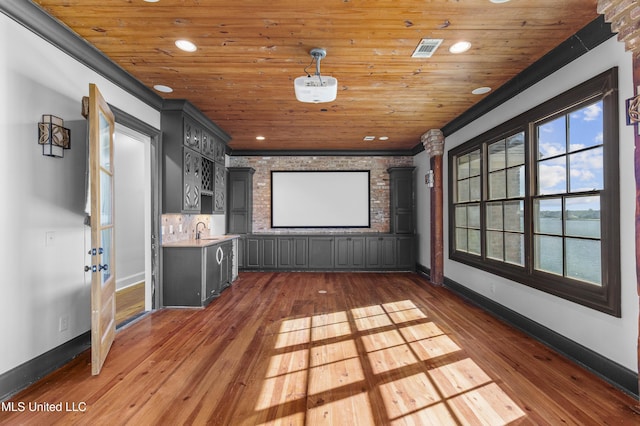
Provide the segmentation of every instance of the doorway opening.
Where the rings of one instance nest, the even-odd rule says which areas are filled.
[[[121,327],[153,308],[152,298],[153,288],[153,263],[152,214],[151,137],[116,123],[114,143],[114,180],[115,208],[114,221],[117,238],[115,247],[117,276],[116,283],[116,326]]]

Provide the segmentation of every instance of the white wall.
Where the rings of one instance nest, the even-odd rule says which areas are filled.
[[[81,98],[88,95],[88,83],[96,83],[108,102],[154,127],[160,128],[160,113],[69,57],[4,15],[0,14],[0,146],[2,150],[0,157],[0,270],[2,274],[0,281],[0,374],[5,372],[85,332],[90,329],[90,284],[83,270],[86,260],[84,215],[86,146],[84,133],[87,126],[81,114]],[[43,114],[54,114],[64,119],[66,125],[72,126],[72,144],[63,159],[44,157],[37,143],[37,124]],[[68,316],[69,326],[66,331],[58,332],[60,316]],[[48,232],[53,238],[47,246],[45,238]]]
[[[116,289],[121,289],[145,280],[145,220],[148,216],[145,207],[145,202],[148,197],[146,185],[147,180],[145,165],[145,141],[138,140],[128,134],[117,130],[114,142],[114,162],[115,166],[114,183],[114,190],[116,195],[115,206],[115,223],[116,242],[115,246],[116,262]]]
[[[638,296],[636,290],[634,221],[635,217],[634,148],[633,128],[625,124],[625,99],[633,97],[632,66],[632,55],[624,51],[624,45],[614,37],[587,54],[458,131],[446,138],[445,151],[457,146],[521,113],[614,66],[619,66],[620,150],[620,180],[623,185],[620,192],[621,204],[620,208],[622,289],[622,318],[616,318],[517,283],[448,259],[449,241],[445,233],[445,276],[535,321],[633,371],[637,371]],[[428,223],[419,224],[419,230],[428,226],[429,206],[424,190],[417,192],[418,217]],[[428,156],[424,152],[414,158],[415,164],[419,167],[418,180],[423,169],[428,169]],[[429,265],[429,256],[420,251],[419,262],[424,265]],[[444,187],[445,195],[444,203],[448,206],[448,183],[445,178]],[[447,151],[444,159],[444,176],[448,176]],[[445,210],[444,229],[448,231],[448,217]]]

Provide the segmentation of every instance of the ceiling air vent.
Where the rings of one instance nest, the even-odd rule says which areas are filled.
[[[422,39],[412,55],[413,58],[429,58],[432,56],[443,41],[442,39]]]

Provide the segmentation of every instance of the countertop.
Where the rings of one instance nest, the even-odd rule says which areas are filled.
[[[195,247],[193,248],[212,246],[226,241],[230,241],[234,239],[239,238],[239,235],[219,235],[217,236],[204,237],[198,240],[194,239],[185,240],[173,242],[167,242],[162,244],[163,247]]]

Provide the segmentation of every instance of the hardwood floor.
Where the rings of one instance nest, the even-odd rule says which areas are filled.
[[[235,284],[203,310],[169,309],[154,312],[119,332],[100,376],[92,377],[88,352],[12,398],[16,409],[23,403],[24,412],[0,412],[1,424],[159,424],[276,425],[460,424],[475,425],[638,424],[640,418],[630,409],[637,401],[578,366],[443,289],[436,288],[414,273],[250,273],[244,272]],[[63,412],[48,412],[33,403],[59,404]]]
[[[145,307],[145,285],[144,281],[120,290],[116,291],[116,324],[120,324],[133,316],[143,312]]]

